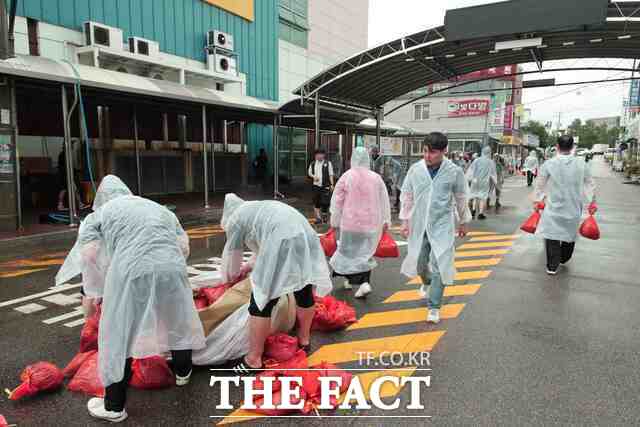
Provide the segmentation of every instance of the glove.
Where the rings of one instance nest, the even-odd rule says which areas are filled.
[[[597,212],[598,208],[597,204],[594,202],[593,202],[589,205],[588,209],[588,213],[591,215],[593,215]]]

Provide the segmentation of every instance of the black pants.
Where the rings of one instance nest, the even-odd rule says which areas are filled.
[[[533,182],[534,176],[533,172],[529,171],[527,171],[527,185],[531,187]]]
[[[313,296],[313,285],[310,284],[299,290],[294,292],[294,298],[295,298],[297,307],[302,308],[309,308],[314,306],[315,302]],[[272,311],[278,301],[278,298],[269,301],[262,310],[259,309],[252,293],[250,301],[249,310],[250,315],[258,317],[267,318],[271,317]]]
[[[128,386],[132,373],[131,368],[132,362],[132,358],[127,358],[125,365],[125,370],[123,379],[120,382],[112,384],[105,388],[105,409],[111,411],[119,412],[123,411],[125,406]],[[182,377],[186,376],[192,371],[192,350],[179,350],[175,351],[171,351],[173,368],[174,373]]]
[[[575,246],[575,242],[561,242],[561,241],[545,239],[546,252],[547,256],[547,268],[551,271],[556,271],[559,267],[559,265],[568,262],[572,257]]]
[[[351,274],[341,274],[334,272],[333,275],[335,277],[342,277],[346,278],[351,285],[360,285],[364,283],[370,283],[371,271],[366,272]]]

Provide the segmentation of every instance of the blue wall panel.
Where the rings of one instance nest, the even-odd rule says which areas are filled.
[[[83,21],[92,20],[121,28],[126,36],[138,36],[158,41],[163,52],[191,58],[205,62],[205,55],[203,50],[205,30],[218,29],[233,34],[239,54],[239,69],[247,75],[247,95],[274,100],[278,100],[278,36],[277,32],[278,0],[254,0],[255,20],[251,22],[206,3],[202,0],[19,0],[18,14],[53,24],[81,31]]]

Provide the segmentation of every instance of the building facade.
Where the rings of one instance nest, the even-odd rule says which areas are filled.
[[[451,151],[479,152],[482,146],[488,143],[497,146],[504,147],[503,151],[512,151],[508,148],[521,145],[520,118],[524,111],[522,104],[521,76],[510,75],[518,71],[517,65],[498,67],[458,77],[457,82],[446,82],[438,83],[410,93],[385,105],[385,111],[390,121],[413,129],[422,135],[435,131],[444,133],[449,137]],[[492,80],[476,81],[492,77]]]

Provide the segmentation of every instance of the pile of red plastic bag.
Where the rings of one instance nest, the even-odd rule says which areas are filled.
[[[329,332],[344,329],[351,324],[356,322],[356,313],[354,308],[345,302],[337,299],[332,296],[328,296],[322,297],[314,296],[315,300],[315,312],[311,329],[317,331]]]
[[[62,371],[52,363],[43,361],[27,366],[20,375],[21,384],[13,390],[9,392],[9,400],[18,400],[25,397],[33,396],[41,392],[48,391],[52,391],[58,389],[62,385],[64,378]]]
[[[264,390],[264,379],[270,377],[274,378],[272,389],[272,400],[275,407],[279,406],[281,399],[282,378],[289,377],[302,377],[302,383],[301,388],[298,393],[299,400],[290,402],[295,405],[304,399],[304,407],[299,411],[306,415],[315,410],[320,403],[320,377],[341,377],[340,393],[344,393],[348,388],[352,378],[351,374],[331,364],[324,362],[312,367],[308,365],[307,354],[302,350],[297,350],[287,361],[265,361],[265,370],[257,376],[253,385],[255,390]],[[253,402],[257,409],[252,410],[260,414],[274,416],[291,414],[299,412],[295,409],[264,409],[264,397],[256,397]],[[332,398],[331,403],[334,409],[338,406],[338,399]]]

